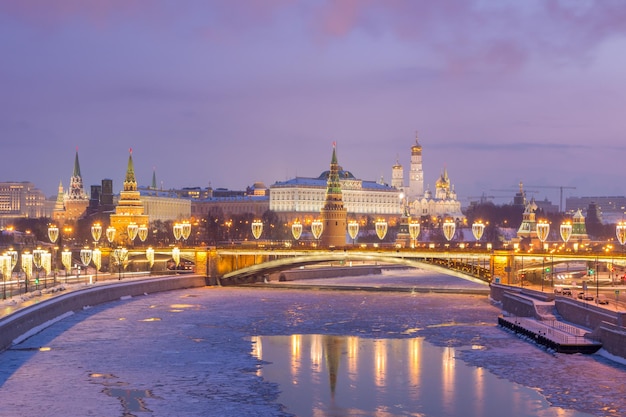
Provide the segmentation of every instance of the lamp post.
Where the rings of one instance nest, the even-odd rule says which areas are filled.
[[[191,233],[191,223],[188,221],[184,221],[182,224],[181,232],[181,236],[183,240],[183,246],[184,248],[185,244],[189,238]]]
[[[154,263],[154,254],[155,252],[153,248],[152,247],[148,247],[146,250],[146,257],[148,261],[149,268],[149,272],[150,272]]]
[[[175,238],[176,242],[176,244],[178,244],[182,236],[182,231],[183,229],[182,224],[178,223],[176,223],[172,226],[173,228],[173,234]]]
[[[292,235],[297,242],[300,238],[302,234],[303,227],[301,223],[297,218],[293,223],[291,228],[292,234]]]
[[[381,241],[385,238],[388,228],[388,223],[383,219],[378,219],[375,223],[375,230],[378,237]]]
[[[413,247],[414,249],[417,245],[417,239],[419,235],[421,230],[421,226],[419,222],[417,221],[411,221],[408,226],[409,233],[410,237],[413,242]]]
[[[89,248],[85,248],[80,250],[80,258],[82,263],[85,267],[85,274],[87,274],[87,270],[88,266],[91,261],[92,254],[92,250],[88,249]]]
[[[134,241],[137,236],[139,227],[136,223],[132,222],[127,225],[127,231],[128,237],[132,246],[134,246]]]
[[[251,224],[251,228],[253,236],[257,241],[260,237],[262,233],[263,229],[263,223],[261,220],[255,219]]]
[[[28,281],[30,278],[32,274],[33,260],[33,255],[27,252],[21,254],[21,265],[23,272],[24,270],[25,278],[25,292],[28,292]]]
[[[57,248],[56,243],[59,236],[59,228],[54,225],[50,225],[48,228],[48,236],[50,241],[53,245],[53,265],[52,265],[54,273],[53,276],[53,285],[56,285],[57,273]]]
[[[11,259],[10,272],[9,277],[12,278],[12,275],[18,259],[18,252],[12,248],[10,248],[7,252],[6,250],[6,255],[10,257]],[[5,297],[6,295],[6,284],[5,286]]]
[[[146,225],[142,225],[138,227],[138,235],[142,243],[146,241],[148,234],[148,228]]]
[[[64,265],[65,271],[65,279],[67,285],[68,277],[68,272],[69,270],[71,275],[72,257],[72,252],[66,248],[62,253],[62,264]]]
[[[6,300],[6,281],[7,277],[11,272],[12,271],[11,264],[11,258],[9,255],[3,254],[4,255],[0,255],[0,272],[2,273],[3,279],[3,299]]]
[[[616,236],[619,242],[622,246],[622,250],[624,249],[624,245],[626,242],[626,222],[622,221],[621,221],[617,224],[616,229]]]
[[[96,223],[92,225],[91,230],[91,234],[94,241],[94,245],[96,248],[98,244],[101,237],[102,231],[102,227],[100,223]]]
[[[348,232],[353,242],[353,246],[354,246],[356,237],[358,236],[359,230],[359,224],[357,220],[351,220],[348,224]]]
[[[122,247],[117,247],[112,253],[118,265],[118,280],[122,280],[122,271],[123,265],[126,261],[128,256],[128,251],[126,248]]]
[[[317,243],[319,247],[319,239],[323,232],[323,223],[321,220],[317,219],[311,222],[311,231],[313,235],[314,239],[318,241]]]
[[[174,261],[175,265],[175,269],[177,270],[180,263],[180,250],[178,247],[174,247],[172,250],[172,258]]]
[[[545,244],[549,233],[550,228],[550,224],[545,220],[539,220],[536,226],[537,237],[541,241],[544,252],[548,249]],[[542,285],[541,290],[544,291],[545,271],[545,255],[542,258]]]
[[[38,248],[34,250],[33,249],[32,260],[34,265],[36,269],[37,275],[35,279],[36,289],[38,289],[39,281],[40,269],[42,265],[42,256],[45,251],[39,248]]]
[[[106,237],[108,242],[111,247],[115,239],[116,233],[116,228],[112,226],[108,226],[106,230]]]
[[[483,223],[480,219],[472,224],[472,231],[473,235],[476,240],[478,246],[479,243],[483,235],[485,227],[484,223]]]
[[[101,267],[101,258],[102,254],[99,248],[95,248],[92,252],[92,258],[95,268],[95,282],[99,281],[98,280],[98,272]]]
[[[443,224],[443,229],[444,237],[445,237],[447,241],[451,241],[454,237],[456,229],[456,224],[453,220],[449,219],[446,219]]]

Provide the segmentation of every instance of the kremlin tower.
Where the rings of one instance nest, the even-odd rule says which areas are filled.
[[[407,199],[411,202],[417,199],[421,199],[424,195],[424,176],[422,160],[422,146],[419,144],[417,134],[416,135],[415,144],[411,148],[411,157],[409,179],[409,186],[406,195]]]
[[[70,179],[70,186],[67,193],[61,194],[63,189],[61,182],[59,186],[59,192],[53,213],[53,220],[59,224],[63,224],[66,222],[74,222],[83,216],[89,204],[89,196],[84,192],[83,182],[80,169],[78,154],[78,150],[76,150],[73,173]],[[62,195],[62,206],[61,203],[61,196]]]
[[[126,174],[123,186],[117,206],[115,208],[115,214],[110,214],[110,225],[116,229],[116,241],[123,244],[131,242],[128,236],[128,225],[133,223],[139,226],[143,225],[147,226],[149,222],[149,216],[144,214],[144,206],[140,199],[140,193],[138,189],[134,171],[134,166],[132,156],[132,148],[129,152],[129,156]]]
[[[336,150],[336,146],[333,142],[333,150],[328,179],[325,202],[320,212],[323,224],[323,230],[320,243],[322,247],[345,247],[346,243],[347,221],[347,211],[344,207],[342,197],[341,185],[339,177],[339,172],[340,168],[337,162]]]

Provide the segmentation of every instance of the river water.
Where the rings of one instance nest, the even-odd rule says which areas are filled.
[[[552,354],[497,327],[498,310],[485,295],[315,290],[308,289],[211,287],[150,294],[85,309],[56,323],[0,355],[0,416],[88,416],[92,417],[205,416],[435,416],[626,416],[626,367],[599,356]],[[375,280],[402,281],[416,287],[436,282],[448,287],[456,285],[445,278],[416,272],[396,277],[363,277],[372,285]]]

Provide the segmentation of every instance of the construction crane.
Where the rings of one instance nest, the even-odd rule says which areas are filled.
[[[568,186],[561,185],[557,186],[530,186],[528,187],[535,188],[540,188],[559,189],[560,191],[560,197],[559,212],[563,213],[563,190],[566,189],[576,189],[576,187],[572,186]]]
[[[483,204],[489,200],[492,200],[497,197],[496,196],[490,195],[485,195],[485,193],[484,193],[480,196],[469,196],[465,197],[472,202],[472,200],[476,201],[477,198],[479,202],[481,204]]]

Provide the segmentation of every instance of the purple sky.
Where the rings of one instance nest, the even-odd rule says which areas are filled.
[[[462,202],[469,196],[512,194],[493,190],[515,187],[520,180],[529,185],[558,185],[577,186],[563,195],[624,195],[626,146],[626,5],[622,0],[426,1],[402,0],[219,0],[3,0],[0,4],[0,181],[32,181],[48,195],[54,195],[60,180],[67,188],[77,146],[86,188],[104,178],[113,178],[115,192],[121,189],[129,150],[132,146],[138,183],[149,186],[154,168],[162,187],[209,186],[242,189],[258,180],[270,184],[297,176],[316,176],[329,166],[332,142],[336,140],[339,163],[360,179],[391,181],[391,166],[399,159],[408,180],[410,152],[417,130],[423,147],[425,179],[431,189],[445,166]],[[558,190],[542,189],[535,198],[548,197],[558,204]]]

